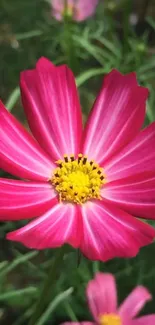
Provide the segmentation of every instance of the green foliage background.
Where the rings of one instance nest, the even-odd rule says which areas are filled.
[[[18,84],[20,71],[26,69],[34,67],[37,59],[41,56],[45,56],[51,59],[56,64],[68,63],[75,73],[82,104],[84,121],[86,120],[88,113],[99,90],[103,76],[113,68],[117,68],[123,73],[136,71],[139,83],[150,89],[145,125],[155,120],[155,1],[109,0],[100,1],[97,11],[92,19],[79,24],[68,22],[60,23],[52,19],[50,5],[47,1],[39,0],[1,0],[0,8],[0,96],[6,104],[8,109],[27,127],[20,100]],[[36,325],[51,324],[56,325],[63,321],[70,320],[76,320],[91,319],[84,294],[87,283],[97,271],[112,272],[117,277],[119,301],[122,301],[132,288],[138,284],[146,285],[150,290],[155,298],[155,243],[143,249],[135,259],[116,259],[106,263],[92,262],[81,256],[79,264],[78,252],[70,248],[64,259],[55,288],[51,293],[51,300],[42,317]],[[40,286],[44,279],[50,262],[55,256],[55,250],[49,250],[42,252],[26,250],[22,245],[6,241],[5,236],[7,232],[21,226],[22,222],[0,223],[0,324],[22,325],[27,324],[29,318],[33,311],[34,305],[40,291]],[[136,26],[129,24],[131,13],[136,13],[139,20]],[[155,312],[155,299],[142,311],[147,312]],[[0,170],[0,177],[10,177]]]

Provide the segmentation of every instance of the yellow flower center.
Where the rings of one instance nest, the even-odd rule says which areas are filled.
[[[122,324],[121,319],[119,315],[114,314],[110,313],[112,314],[106,314],[102,315],[99,317],[99,321],[100,325],[120,325]]]
[[[54,174],[51,180],[52,184],[54,185],[56,190],[59,194],[59,199],[64,201],[73,202],[79,204],[81,204],[91,199],[100,199],[100,189],[102,185],[106,182],[104,172],[102,168],[98,164],[93,161],[88,161],[86,156],[79,154],[77,159],[75,159],[74,155],[69,156],[64,154],[64,160],[57,161],[58,167],[55,169]]]

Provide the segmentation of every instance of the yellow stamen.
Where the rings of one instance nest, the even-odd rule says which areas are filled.
[[[104,314],[99,317],[99,324],[102,325],[122,325],[121,319],[119,315],[114,314],[110,313],[112,314]]]
[[[56,190],[59,194],[59,199],[62,201],[75,202],[73,203],[81,204],[91,199],[100,199],[100,189],[102,185],[106,183],[104,172],[102,168],[98,164],[93,161],[88,161],[87,156],[83,156],[81,153],[76,160],[73,154],[69,156],[65,154],[64,156],[64,160],[59,160],[56,162],[58,166],[55,170],[53,175],[51,179],[52,184],[54,185]]]

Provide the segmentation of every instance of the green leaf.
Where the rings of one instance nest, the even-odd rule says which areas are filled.
[[[102,75],[108,72],[109,72],[110,66],[106,65],[106,67],[102,68],[96,68],[88,70],[82,73],[78,76],[77,75],[76,82],[77,86],[80,87],[82,85],[88,80],[93,77],[98,75]]]
[[[4,261],[0,263],[0,271],[2,269],[8,265],[8,262],[6,261]]]
[[[59,304],[66,300],[72,293],[73,292],[73,288],[72,287],[67,290],[63,292],[56,296],[56,298],[51,302],[46,310],[42,315],[38,322],[34,325],[44,325],[51,315],[51,314]]]
[[[36,294],[37,290],[37,288],[35,287],[29,287],[27,288],[22,289],[18,290],[15,290],[0,294],[0,301],[2,301],[14,298],[25,296],[25,294],[28,295]]]
[[[145,18],[147,19],[146,20],[155,31],[155,21],[153,17],[149,16]]]
[[[149,62],[141,66],[140,66],[138,71],[139,73],[143,73],[143,74],[149,70],[152,70],[154,68],[155,70],[155,58],[151,59],[153,60],[149,60]]]
[[[20,40],[27,39],[38,36],[42,35],[44,33],[40,30],[35,30],[27,32],[23,33],[17,34],[15,36],[18,41]]]
[[[16,103],[20,95],[20,92],[19,87],[16,87],[11,94],[8,99],[5,105],[6,105],[6,106],[9,112],[10,111],[11,111],[14,106]]]
[[[8,267],[4,268],[0,274],[0,278],[7,275],[8,273],[14,269],[20,264],[24,263],[28,260],[34,257],[38,254],[38,251],[34,251],[29,253],[28,253],[17,258],[12,262],[8,265],[6,266]]]
[[[99,54],[100,50],[97,46],[93,45],[88,41],[84,39],[74,35],[74,38],[73,38],[77,44],[77,45],[81,47],[90,54],[102,65],[104,64],[104,59],[100,53]]]
[[[116,44],[114,44],[104,37],[100,37],[98,40],[101,44],[102,42],[102,45],[108,49],[114,56],[116,59],[116,57],[120,58],[122,55],[121,51],[119,47],[116,47]]]

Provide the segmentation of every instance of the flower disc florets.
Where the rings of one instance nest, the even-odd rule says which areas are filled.
[[[56,190],[59,194],[60,200],[72,202],[76,203],[81,204],[91,199],[100,199],[100,189],[102,185],[106,182],[103,170],[100,166],[93,161],[88,161],[86,156],[79,154],[77,159],[75,159],[74,155],[69,156],[64,154],[64,160],[57,161],[58,167],[54,170],[54,175],[51,180],[53,185],[54,185]]]
[[[113,314],[103,314],[105,315],[101,315],[99,318],[99,321],[100,325],[121,325],[122,323],[121,324],[121,319],[119,315]]]

